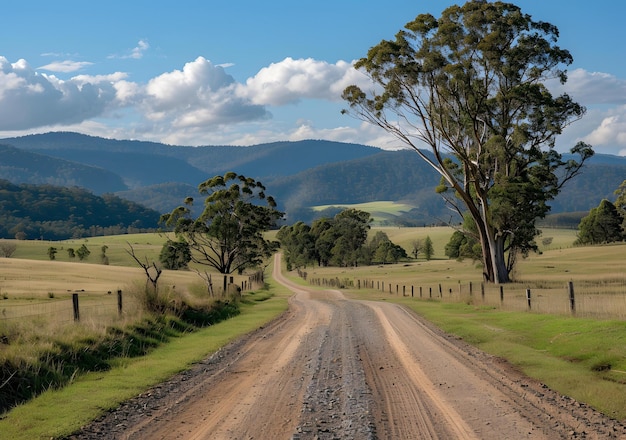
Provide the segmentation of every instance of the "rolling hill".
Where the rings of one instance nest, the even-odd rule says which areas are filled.
[[[312,206],[380,201],[398,201],[414,207],[406,216],[426,222],[451,216],[434,190],[440,177],[410,150],[384,151],[374,147],[318,140],[267,143],[248,147],[218,146],[190,147],[128,140],[115,140],[64,132],[0,139],[1,149],[0,178],[16,183],[44,183],[85,188],[97,194],[112,193],[160,212],[167,212],[180,204],[185,196],[197,196],[195,189],[200,182],[217,174],[234,171],[262,181],[291,220],[309,219]],[[552,204],[554,212],[586,211],[598,205],[602,198],[613,199],[613,192],[626,177],[626,157],[596,154],[580,176],[570,182]]]

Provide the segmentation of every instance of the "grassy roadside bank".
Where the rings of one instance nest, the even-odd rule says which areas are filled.
[[[272,298],[261,301],[253,295],[247,295],[241,307],[240,315],[212,326],[173,340],[141,358],[118,360],[114,368],[105,372],[91,373],[78,377],[71,385],[59,390],[48,391],[28,403],[12,409],[0,422],[0,438],[5,439],[59,438],[68,435],[106,411],[117,406],[122,402],[161,382],[214,352],[227,343],[267,323],[286,310],[289,291],[269,281]]]
[[[443,330],[458,337],[488,353],[506,359],[528,376],[536,379],[562,394],[589,405],[610,417],[622,421],[626,420],[626,322],[622,321],[575,318],[519,312],[509,312],[459,303],[449,304],[427,301],[400,301]]]

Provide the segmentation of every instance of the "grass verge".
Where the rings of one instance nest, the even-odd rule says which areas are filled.
[[[626,421],[626,322],[615,320],[599,320],[520,312],[502,311],[492,307],[481,307],[460,303],[444,303],[437,301],[418,301],[405,298],[386,297],[385,300],[402,303],[443,330],[458,337],[490,354],[506,359],[528,376],[536,379],[563,394],[585,403],[614,419]],[[354,296],[363,297],[362,293]]]
[[[269,290],[246,295],[240,307],[241,313],[234,318],[172,340],[140,358],[118,358],[109,371],[89,373],[76,378],[72,384],[61,389],[48,391],[33,400],[10,411],[0,422],[0,437],[14,440],[40,438],[61,438],[74,432],[85,424],[130,398],[163,381],[209,355],[236,338],[247,333],[272,320],[287,308],[288,291],[270,283]]]

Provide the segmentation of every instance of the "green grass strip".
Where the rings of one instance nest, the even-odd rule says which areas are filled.
[[[118,406],[122,402],[139,394],[210,355],[229,342],[266,324],[287,309],[287,300],[289,291],[270,282],[270,291],[274,296],[263,301],[256,300],[255,296],[248,295],[241,307],[241,314],[235,317],[215,325],[173,340],[143,357],[135,359],[119,359],[116,367],[106,372],[91,373],[80,376],[70,385],[61,389],[48,391],[33,400],[10,411],[0,423],[0,439],[14,439],[57,438],[69,435],[105,412]],[[254,295],[263,296],[263,291]]]
[[[506,359],[526,374],[546,384],[551,388],[580,402],[584,402],[611,417],[620,420],[626,419],[626,322],[614,320],[600,320],[529,313],[509,312],[487,307],[479,307],[458,303],[454,304],[399,299],[405,304],[442,329],[489,353]]]

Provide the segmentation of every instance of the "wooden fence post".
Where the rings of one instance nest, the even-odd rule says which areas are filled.
[[[411,289],[411,297],[414,297],[414,287],[412,284]]]
[[[500,285],[500,300],[502,306],[504,299],[504,289],[502,285]]]
[[[531,310],[531,291],[530,289],[526,289],[526,294],[528,310]]]
[[[439,282],[438,289],[439,287],[439,297],[442,298],[442,286]]]
[[[568,288],[570,307],[571,313],[574,314],[576,313],[575,300],[574,288],[573,281],[569,281],[568,284]]]
[[[121,288],[120,290],[119,288],[117,291],[117,300],[118,314],[121,315],[122,315],[123,311],[122,292]]]
[[[74,317],[74,321],[80,321],[79,304],[79,302],[78,293],[73,293],[72,295],[73,311]]]
[[[481,297],[484,304],[485,298],[485,288],[484,283],[481,283]]]

